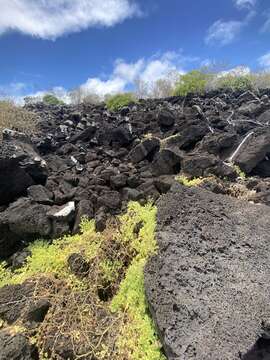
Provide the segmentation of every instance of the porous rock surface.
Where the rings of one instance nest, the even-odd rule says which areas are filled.
[[[158,227],[157,234],[159,249],[158,255],[150,260],[145,270],[146,291],[151,311],[167,356],[168,360],[233,360],[240,359],[247,360],[270,359],[269,327],[270,311],[270,288],[269,284],[270,268],[270,208],[264,205],[257,205],[197,188],[188,188],[175,183],[169,192],[158,201]]]

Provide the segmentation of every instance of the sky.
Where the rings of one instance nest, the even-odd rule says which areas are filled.
[[[102,96],[106,93],[115,93],[130,90],[137,79],[150,83],[166,76],[169,72],[177,70],[181,73],[212,63],[223,64],[229,69],[241,65],[254,70],[270,70],[270,0],[264,0],[0,0],[0,96],[10,96],[18,99],[28,95],[37,95],[53,89],[64,97],[67,91],[79,87]]]

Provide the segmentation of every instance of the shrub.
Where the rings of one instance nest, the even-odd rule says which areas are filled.
[[[252,79],[253,87],[254,85],[255,89],[269,89],[270,87],[270,72],[268,71],[264,71],[262,72],[258,72],[260,73],[253,74]]]
[[[242,170],[241,169],[238,165],[234,164],[233,167],[239,178],[243,179],[243,180],[247,178],[247,177],[244,171]]]
[[[180,75],[178,71],[172,70],[165,75],[161,78],[154,81],[148,81],[150,82],[145,81],[140,78],[134,81],[135,89],[136,96],[141,99],[144,98],[165,98],[171,96],[175,87],[175,85],[178,81]]]
[[[15,105],[12,101],[4,101],[0,101],[0,142],[2,138],[2,131],[6,128],[17,130],[23,132],[27,134],[31,134],[34,130],[36,125],[37,117],[34,113]]]
[[[176,86],[173,92],[173,95],[178,96],[185,96],[190,93],[196,93],[200,94],[204,92],[205,92],[206,86],[209,79],[210,75],[209,75],[197,70],[194,70],[184,75],[181,75],[179,80],[176,84]]]
[[[44,94],[42,101],[47,104],[50,105],[60,105],[64,104],[64,102],[56,97],[55,95],[51,94],[46,94],[45,96]]]
[[[109,97],[107,101],[106,102],[107,108],[111,111],[118,111],[122,108],[132,103],[136,102],[136,99],[134,94],[132,93],[125,93],[121,94],[117,94]]]
[[[230,74],[227,75],[219,77],[217,77],[215,83],[216,81],[216,87],[219,89],[224,90],[237,91],[241,91],[252,90],[254,86],[253,83],[253,76],[251,75],[245,75],[237,76]]]
[[[194,187],[198,186],[204,182],[204,178],[201,177],[197,178],[190,179],[187,177],[183,175],[181,175],[176,177],[176,181],[177,181],[181,184],[188,187]]]

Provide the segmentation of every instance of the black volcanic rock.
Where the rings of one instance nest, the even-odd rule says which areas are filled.
[[[1,348],[0,356],[0,360],[11,360],[15,359],[22,360],[38,360],[38,351],[23,334],[13,334],[3,330],[0,333],[0,350]]]
[[[5,129],[0,147],[0,257],[5,258],[22,249],[28,242],[37,238],[50,238],[67,233],[79,231],[81,218],[85,216],[98,219],[97,228],[102,229],[105,223],[104,219],[117,214],[125,207],[128,201],[135,200],[143,203],[149,199],[156,201],[162,193],[168,191],[175,175],[185,175],[190,178],[197,177],[217,176],[228,181],[235,181],[238,176],[233,165],[237,164],[249,175],[254,175],[265,178],[270,175],[269,124],[268,119],[270,104],[267,92],[258,93],[246,92],[223,93],[216,91],[201,96],[188,95],[185,99],[180,97],[172,97],[165,99],[146,99],[113,113],[108,112],[104,105],[68,105],[54,106],[41,103],[26,105],[29,110],[37,113],[39,119],[36,131],[29,139],[25,134]],[[268,194],[265,192],[255,198],[269,204]],[[54,216],[69,208],[73,210],[66,216]],[[239,147],[251,131],[254,133]]]
[[[240,149],[234,158],[235,163],[241,167],[245,173],[250,174],[255,167],[266,158],[267,155],[270,154],[270,129],[259,129],[251,132],[249,137]]]
[[[14,200],[18,197],[24,195],[28,187],[35,184],[45,184],[47,177],[47,168],[46,163],[37,153],[34,149],[31,143],[26,140],[9,139],[8,141],[4,141],[0,148],[0,205],[7,204]]]
[[[144,140],[133,149],[132,150],[129,155],[130,158],[133,163],[138,163],[146,158],[150,156],[153,156],[155,152],[159,150],[160,144],[160,143],[159,139],[155,138],[149,138]]]
[[[257,357],[259,346],[258,339],[269,339],[269,331],[262,325],[268,323],[270,314],[268,278],[270,274],[270,237],[269,230],[270,208],[263,205],[259,206],[201,189],[187,188],[175,183],[168,193],[158,201],[158,234],[159,253],[151,259],[145,269],[145,282],[147,298],[168,360],[239,359],[269,359],[269,341],[262,344],[261,357]]]

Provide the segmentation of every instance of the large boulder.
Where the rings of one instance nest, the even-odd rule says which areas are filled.
[[[196,152],[185,157],[182,162],[182,170],[183,174],[192,177],[205,177],[213,175],[223,178],[235,179],[237,176],[237,172],[231,164],[227,164],[214,155],[206,153],[202,153]]]
[[[233,160],[245,173],[250,174],[255,167],[261,162],[265,159],[266,155],[270,153],[270,130],[263,128],[264,129],[255,130],[248,134],[245,142],[245,137],[243,140],[242,146],[237,149],[236,153],[233,154]]]
[[[134,148],[131,151],[129,155],[130,159],[133,163],[138,163],[146,158],[153,157],[155,153],[159,150],[160,146],[160,140],[154,137],[152,137],[144,140]]]
[[[158,123],[161,127],[165,127],[165,128],[173,126],[175,123],[175,117],[173,113],[168,110],[160,110],[157,114],[157,119]]]
[[[0,146],[0,205],[8,204],[13,201],[18,197],[25,194],[28,187],[35,184],[45,184],[47,179],[47,168],[46,163],[38,154],[30,142],[27,138],[16,138],[16,132],[8,132],[9,136]]]
[[[188,150],[193,147],[194,147],[196,143],[203,139],[203,138],[206,134],[210,132],[210,130],[208,126],[205,122],[198,122],[200,123],[196,123],[185,126],[181,129],[180,127],[181,140],[180,145],[179,143],[181,149]]]
[[[50,236],[52,229],[52,224],[47,215],[47,212],[50,206],[34,203],[31,199],[25,198],[21,198],[10,205],[4,212],[0,213],[0,258],[6,258],[14,253],[22,246],[26,243],[39,237],[43,237],[45,238]]]
[[[92,126],[88,126],[87,128],[71,137],[70,141],[71,143],[75,143],[79,141],[89,141],[93,138],[95,134],[97,129],[96,128],[94,125],[90,125]]]
[[[38,360],[39,358],[38,352],[34,345],[32,345],[25,335],[18,333],[13,334],[7,331],[0,331],[0,360]]]
[[[204,138],[200,144],[199,149],[202,151],[210,153],[219,156],[223,157],[223,155],[229,154],[235,146],[237,143],[238,136],[234,133],[227,132],[223,132],[221,133],[216,133],[212,134],[212,133],[204,137]]]
[[[174,151],[170,149],[163,149],[157,154],[156,155],[152,165],[152,171],[156,176],[177,174],[180,172],[181,166],[181,157],[178,152]]]
[[[270,123],[270,110],[267,110],[261,114],[257,119],[258,122],[262,124],[269,125]]]
[[[109,210],[115,210],[121,207],[121,199],[120,194],[116,191],[105,191],[98,199],[98,203],[100,207],[104,207],[108,209]]]
[[[205,153],[195,153],[187,156],[183,159],[182,166],[182,171],[187,175],[189,175],[193,177],[200,177],[208,175],[211,171],[218,163],[218,158],[211,154]]]
[[[270,274],[270,235],[269,230],[270,208],[263,205],[255,205],[223,195],[219,195],[200,188],[187,188],[175,183],[170,191],[158,201],[158,219],[157,237],[160,251],[148,263],[145,270],[145,282],[147,298],[168,360],[210,360],[269,359],[269,350],[270,288],[268,283]],[[253,355],[261,351],[261,357]]]

